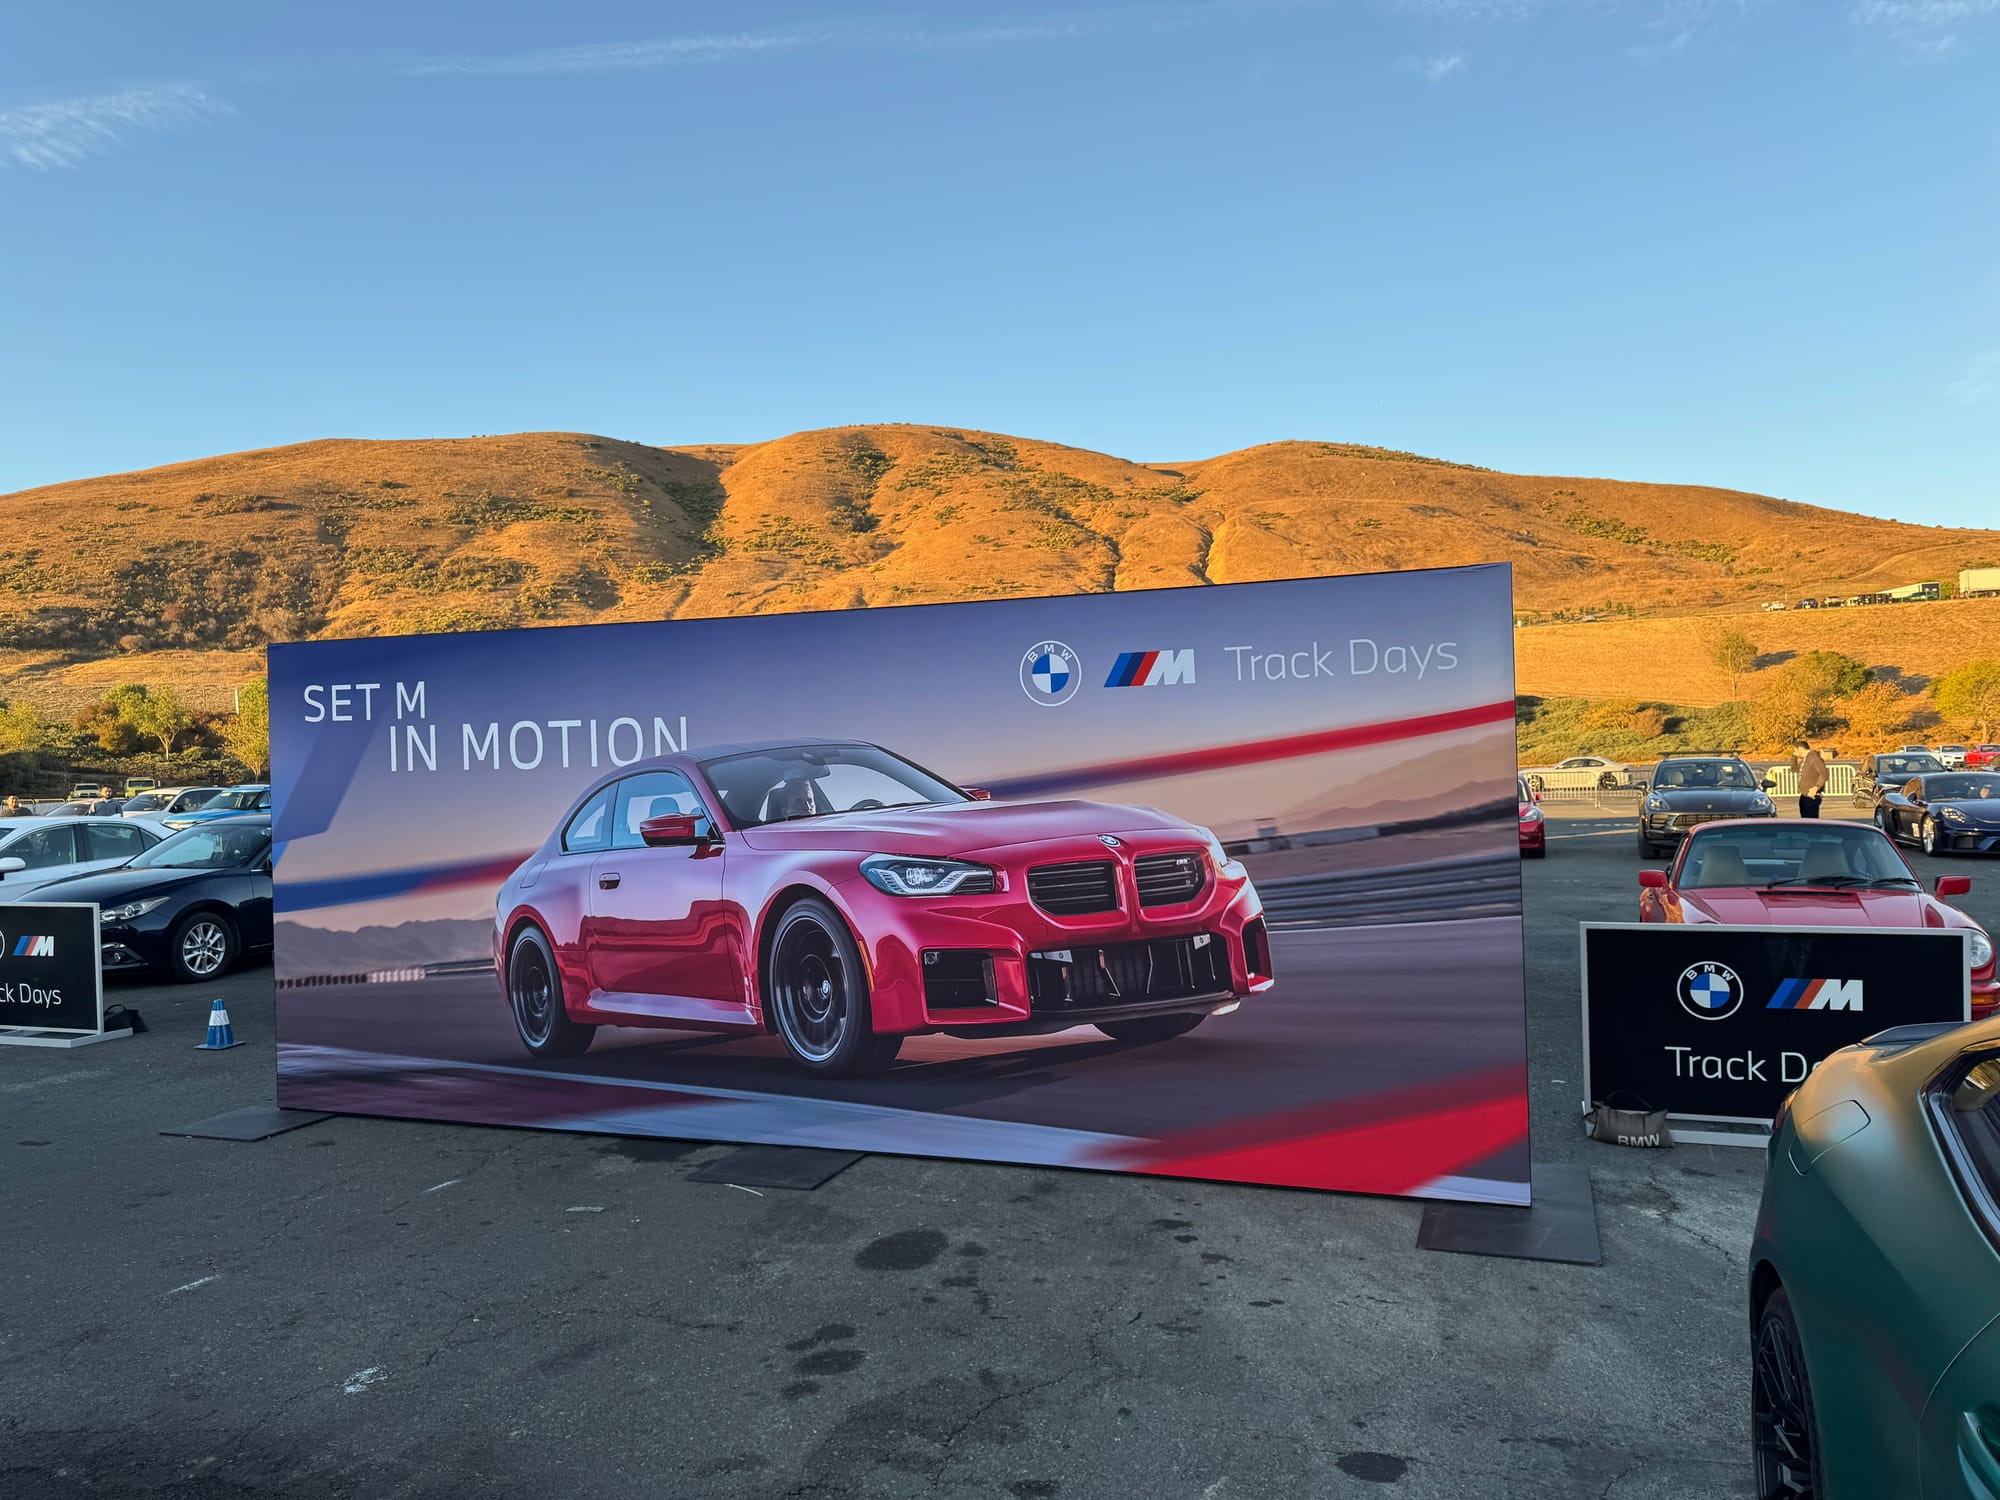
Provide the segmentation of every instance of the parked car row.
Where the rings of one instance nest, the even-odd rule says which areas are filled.
[[[188,820],[181,828],[149,816],[40,816],[0,820],[0,901],[84,902],[98,907],[104,972],[157,971],[183,983],[215,978],[246,954],[268,950],[272,942],[272,829],[267,786],[226,789],[176,818]]]

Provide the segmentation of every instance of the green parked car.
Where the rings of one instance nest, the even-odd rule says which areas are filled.
[[[1896,1027],[1826,1058],[1788,1100],[1773,1136],[1751,1262],[1753,1446],[1759,1500],[2000,1500],[2000,1018],[1969,1025]]]

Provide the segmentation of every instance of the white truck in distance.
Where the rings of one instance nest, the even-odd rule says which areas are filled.
[[[1960,597],[1979,597],[2000,596],[2000,567],[1988,567],[1962,570],[1959,575],[1958,592]]]

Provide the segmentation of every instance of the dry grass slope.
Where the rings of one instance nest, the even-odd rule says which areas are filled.
[[[68,709],[122,680],[172,681],[204,706],[220,708],[268,639],[795,610],[1092,591],[1512,560],[1524,613],[1628,608],[1652,618],[1521,631],[1523,691],[1660,696],[1709,702],[1724,690],[1704,656],[1714,617],[1771,598],[1866,590],[2000,562],[2000,533],[1915,527],[1718,489],[1513,475],[1347,444],[1290,441],[1169,467],[990,433],[909,424],[805,431],[761,444],[663,449],[582,434],[547,433],[439,441],[323,441],[0,495],[0,691]],[[1997,641],[1993,613],[1969,604],[1758,617],[1741,622],[1767,651],[1830,645],[1925,676]]]

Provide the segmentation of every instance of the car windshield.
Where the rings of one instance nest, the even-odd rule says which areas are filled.
[[[156,810],[165,805],[166,798],[154,793],[144,793],[133,797],[125,803],[125,810],[129,812],[149,811]]]
[[[1927,801],[1963,800],[2000,797],[2000,773],[1975,773],[1927,776],[1922,782],[1923,794]]]
[[[1677,883],[1682,888],[1801,886],[1913,888],[1917,883],[1887,837],[1870,824],[1813,826],[1788,821],[1764,826],[1734,826],[1697,831],[1689,838]]]
[[[1743,762],[1731,760],[1671,761],[1663,763],[1656,769],[1652,783],[1655,790],[1703,789],[1754,790],[1758,788],[1758,779]]]
[[[957,803],[967,800],[959,790],[884,750],[864,744],[834,744],[776,748],[720,757],[702,762],[700,766],[736,827],[753,827],[776,822],[900,806]]]
[[[268,804],[264,800],[269,794],[264,788],[228,789],[201,803],[200,811],[255,810]]]
[[[1917,754],[1885,755],[1877,758],[1876,771],[1878,779],[1891,780],[1945,769],[1941,762],[1929,754]]]
[[[188,829],[169,837],[131,861],[128,868],[195,869],[224,869],[247,868],[260,862],[270,843],[270,823],[261,820],[236,824],[218,824]]]

